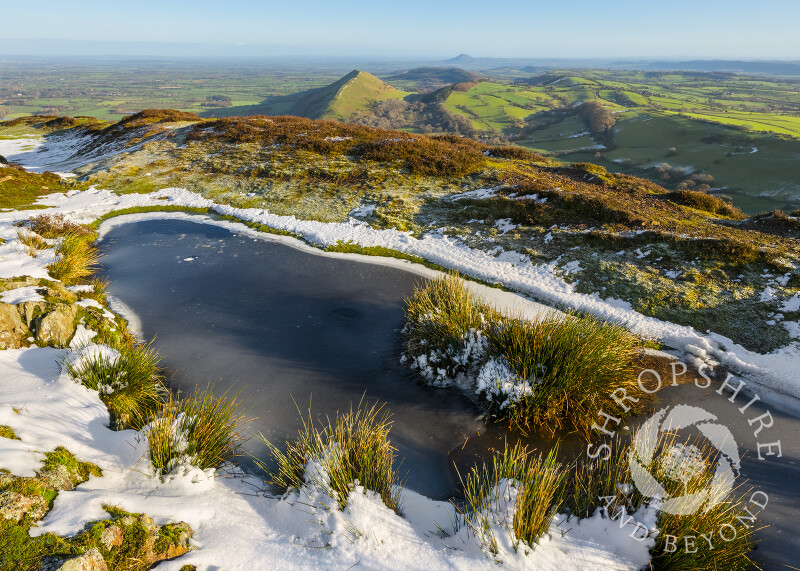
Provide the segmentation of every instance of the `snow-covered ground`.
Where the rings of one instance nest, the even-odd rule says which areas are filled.
[[[488,556],[468,529],[453,530],[454,508],[405,489],[402,496],[402,517],[389,510],[373,494],[354,489],[346,511],[323,508],[324,494],[311,486],[282,500],[260,493],[261,482],[251,477],[224,475],[211,476],[196,469],[175,474],[163,482],[153,476],[141,435],[133,431],[110,431],[108,413],[96,394],[71,381],[54,365],[64,352],[52,349],[31,348],[0,351],[0,424],[11,426],[22,440],[0,439],[0,466],[20,475],[30,475],[41,463],[42,453],[62,444],[82,460],[93,462],[104,470],[103,478],[94,477],[74,491],[62,492],[36,532],[76,533],[87,521],[107,517],[101,506],[112,503],[130,511],[144,511],[160,523],[182,520],[193,526],[198,549],[158,568],[177,569],[188,562],[204,569],[370,568],[375,569],[490,569],[500,561],[509,569],[637,569],[646,564],[652,539],[635,540],[637,526],[596,516],[580,523],[559,517],[533,551],[514,550],[506,531],[497,531],[500,553]],[[633,331],[705,360],[721,363],[756,386],[760,395],[798,410],[800,346],[796,343],[768,355],[754,354],[724,338],[641,315],[624,302],[576,293],[558,274],[553,264],[533,265],[522,255],[502,255],[471,249],[455,238],[434,233],[418,238],[396,230],[375,230],[364,222],[324,223],[218,204],[181,188],[163,189],[151,194],[116,195],[110,190],[93,188],[42,197],[40,203],[79,222],[90,222],[105,213],[134,206],[175,205],[210,208],[217,212],[295,233],[305,240],[261,234],[237,224],[237,230],[316,251],[319,255],[344,256],[315,249],[342,241],[368,246],[382,246],[418,256],[479,279],[504,284],[522,296],[470,283],[476,293],[510,313],[532,317],[550,308],[525,297],[530,296],[550,305],[577,308],[624,323]],[[46,277],[52,249],[31,258],[17,237],[13,223],[44,211],[0,212],[0,277],[22,276]],[[0,142],[0,153],[35,168],[63,165],[75,148],[67,144],[47,151],[19,140]],[[101,236],[113,225],[144,218],[188,217],[182,214],[151,213],[109,220],[101,228]],[[364,262],[396,264],[428,276],[433,271],[399,260],[364,258]],[[234,224],[193,215],[192,220],[223,225]]]

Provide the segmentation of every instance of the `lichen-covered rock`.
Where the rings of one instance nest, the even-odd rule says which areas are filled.
[[[36,495],[25,495],[9,490],[0,492],[0,516],[7,520],[18,521],[22,520],[25,515],[29,515],[32,520],[37,521],[41,519],[46,513],[48,509],[48,503],[43,497]]]
[[[59,565],[55,566],[49,566],[48,569],[55,571],[108,571],[108,567],[102,555],[98,549],[93,548],[79,556],[65,561]]]
[[[76,484],[80,483],[75,476],[75,474],[71,474],[65,465],[56,465],[53,469],[40,472],[38,477],[44,485],[55,490],[63,490],[68,491],[73,490]]]
[[[46,302],[38,301],[28,301],[17,304],[18,310],[25,324],[31,327],[33,322],[36,317],[44,313],[46,313],[48,305]]]
[[[74,334],[75,330],[75,326],[74,322],[78,310],[73,306],[61,306],[38,319],[35,326],[36,332],[35,336],[37,341],[44,344],[51,344],[60,347],[66,347]]]
[[[0,303],[0,349],[12,349],[19,348],[30,333],[22,319],[15,305]]]

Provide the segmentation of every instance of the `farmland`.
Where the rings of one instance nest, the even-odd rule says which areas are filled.
[[[800,198],[800,79],[762,77],[724,73],[632,71],[588,69],[527,71],[509,66],[470,73],[456,68],[424,67],[403,71],[402,62],[372,64],[367,74],[353,75],[353,62],[336,62],[186,61],[59,61],[5,60],[0,68],[0,118],[34,114],[91,116],[111,122],[146,108],[173,108],[206,116],[294,114],[312,118],[327,118],[413,132],[462,134],[489,143],[516,144],[566,162],[596,162],[613,171],[643,176],[671,188],[694,188],[729,196],[747,212],[798,208]]]

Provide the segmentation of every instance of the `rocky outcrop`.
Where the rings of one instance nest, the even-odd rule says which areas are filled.
[[[30,333],[22,319],[16,306],[10,304],[0,303],[0,349],[15,349],[22,346]]]
[[[75,320],[77,313],[76,307],[71,305],[63,305],[47,313],[34,321],[35,338],[37,342],[61,347],[66,347],[75,332]]]

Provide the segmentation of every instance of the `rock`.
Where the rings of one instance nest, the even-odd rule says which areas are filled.
[[[75,326],[74,322],[77,312],[75,306],[63,306],[46,314],[42,317],[36,320],[35,331],[36,340],[41,343],[48,344],[52,344],[59,347],[67,347],[75,331]]]
[[[48,568],[54,571],[108,571],[107,565],[102,555],[98,549],[92,548],[80,556],[67,560],[58,566],[52,566]]]
[[[17,304],[18,310],[24,322],[29,328],[33,326],[34,318],[46,312],[48,305],[46,302],[36,301],[28,301]]]
[[[116,525],[112,525],[104,530],[101,536],[100,541],[106,549],[110,551],[113,547],[117,547],[123,545],[123,531],[121,527]]]
[[[48,509],[47,501],[41,496],[29,496],[17,493],[10,490],[7,490],[0,493],[0,516],[8,520],[19,521],[27,514],[35,521],[42,519],[46,513]]]
[[[7,280],[0,280],[0,292],[2,292],[24,287],[36,286],[41,282],[37,279],[29,276],[14,278]]]
[[[22,320],[16,306],[10,304],[0,303],[0,349],[15,349],[20,347],[29,334],[28,328]]]
[[[55,490],[60,491],[62,490],[69,491],[74,489],[76,477],[63,465],[57,465],[54,469],[40,472],[38,475],[42,483],[46,486]]]

